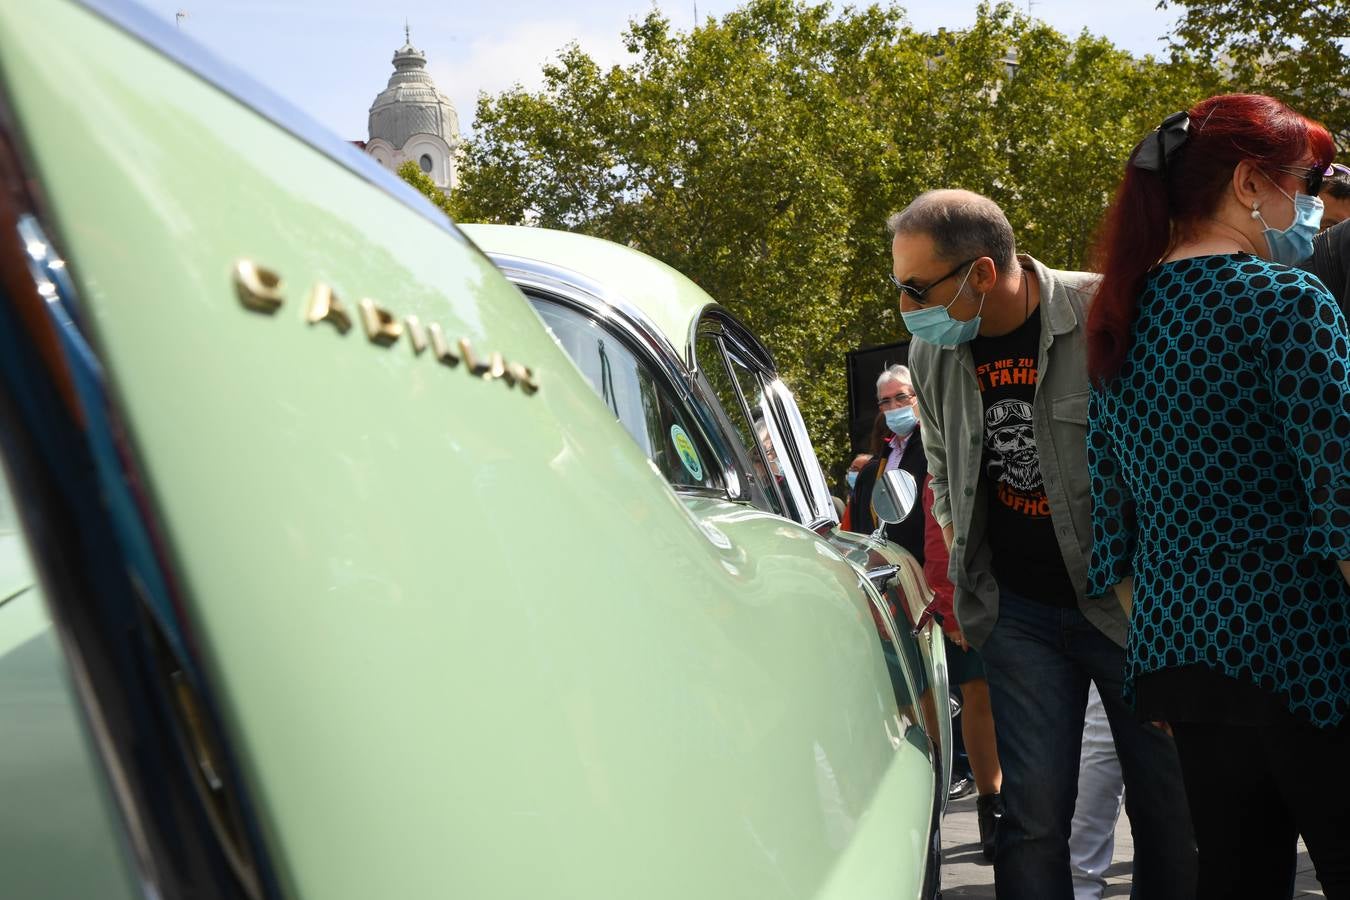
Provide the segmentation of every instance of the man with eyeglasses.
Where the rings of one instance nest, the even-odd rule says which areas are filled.
[[[1316,275],[1338,300],[1343,313],[1350,318],[1350,167],[1333,162],[1329,173],[1323,180],[1318,196],[1324,203],[1321,232],[1313,239],[1313,256],[1299,266]]]
[[[1350,218],[1350,167],[1337,163],[1332,163],[1324,176],[1317,196],[1323,201],[1324,209],[1321,225],[1324,231]]]
[[[927,473],[927,462],[918,427],[915,398],[908,369],[900,365],[890,365],[883,370],[876,383],[878,422],[873,434],[873,445],[868,448],[873,457],[859,472],[852,497],[845,513],[845,528],[867,534],[877,526],[871,510],[872,489],[882,472],[899,469],[909,472],[921,486]],[[924,541],[923,516],[908,517],[904,522],[887,525],[885,531],[887,539],[909,550],[921,565],[924,558]]]
[[[1106,710],[1123,774],[1135,846],[1133,881],[1137,900],[1194,896],[1195,850],[1175,747],[1164,732],[1136,721],[1122,699],[1126,621],[1118,603],[1084,596],[1092,534],[1086,442],[1087,382],[1084,326],[1096,276],[1050,269],[1028,256],[1017,256],[1011,227],[997,203],[968,191],[927,192],[891,218],[893,273],[904,320],[912,335],[910,357],[934,493],[933,513],[952,551],[949,572],[955,587],[955,613],[962,632],[983,656],[992,701],[1005,811],[999,827],[995,855],[995,884],[1000,900],[1071,900],[1070,841],[1089,683],[1096,684]]]

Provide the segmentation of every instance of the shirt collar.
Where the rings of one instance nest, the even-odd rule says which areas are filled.
[[[1029,255],[1020,253],[1018,258],[1025,272],[1032,275],[1036,278],[1040,292],[1040,305],[1043,310],[1044,323],[1048,326],[1051,334],[1060,335],[1073,331],[1079,323],[1072,304],[1065,295],[1065,289],[1056,280],[1051,270]]]
[[[1042,328],[1043,337],[1047,326],[1050,335],[1055,336],[1073,331],[1079,324],[1072,304],[1065,295],[1065,288],[1055,278],[1052,271],[1037,260],[1027,254],[1018,254],[1018,259],[1024,270],[1024,276],[1035,276],[1041,295],[1040,306],[1044,308]],[[937,345],[939,350],[957,350],[961,348],[969,349],[965,343],[956,345]]]
[[[918,433],[920,426],[916,424],[915,428],[907,435],[903,437],[893,433],[887,442],[892,449],[899,452],[903,452],[909,440],[913,438]]]

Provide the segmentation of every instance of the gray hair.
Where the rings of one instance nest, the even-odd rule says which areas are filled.
[[[913,384],[910,370],[905,366],[897,364],[890,364],[882,371],[876,382],[876,388],[879,392],[883,385],[893,380],[911,388]]]
[[[985,256],[990,257],[1000,273],[1016,268],[1016,251],[1013,231],[1001,208],[987,197],[964,190],[935,190],[921,194],[904,209],[889,217],[887,224],[891,234],[924,234],[930,238],[939,257],[948,263],[955,264]]]

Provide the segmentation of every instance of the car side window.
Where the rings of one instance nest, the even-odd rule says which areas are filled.
[[[787,509],[785,515],[798,521],[806,521],[800,510],[805,508],[788,446],[782,435],[782,424],[767,401],[763,382],[759,375],[747,367],[732,355],[728,354],[730,368],[750,411],[755,439],[760,445]]]
[[[752,497],[769,511],[781,515],[790,515],[773,469],[776,458],[766,453],[764,444],[758,436],[756,426],[747,418],[736,387],[732,380],[723,349],[716,334],[706,332],[698,334],[696,349],[701,374],[716,396],[723,411],[735,429],[745,454],[751,462],[752,478],[761,490],[751,492]]]
[[[631,350],[619,337],[586,314],[545,297],[529,294],[529,299],[555,339],[584,374],[598,395],[672,486],[725,492],[725,480],[720,466],[701,431],[674,392],[643,358]]]

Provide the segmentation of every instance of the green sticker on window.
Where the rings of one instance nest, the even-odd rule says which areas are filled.
[[[670,429],[670,435],[676,451],[684,467],[695,480],[703,481],[703,468],[701,461],[692,441],[679,424],[673,424]]]

